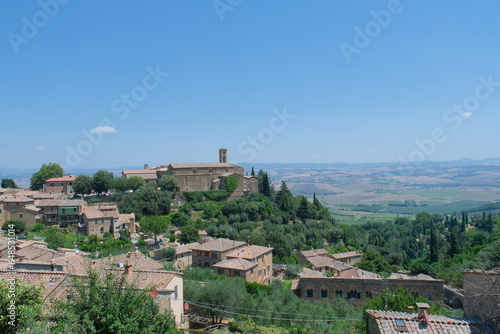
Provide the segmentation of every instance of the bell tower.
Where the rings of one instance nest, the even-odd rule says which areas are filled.
[[[220,148],[219,151],[219,163],[227,163],[227,149],[223,148]]]

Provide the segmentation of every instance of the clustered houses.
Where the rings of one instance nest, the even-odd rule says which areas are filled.
[[[241,277],[248,281],[263,284],[268,284],[272,276],[272,248],[253,245],[249,245],[245,242],[237,241],[223,238],[215,239],[211,239],[207,238],[198,243],[183,245],[176,247],[176,266],[181,270],[189,266],[211,268],[216,273],[230,277]]]
[[[249,195],[250,193],[258,191],[258,184],[257,177],[244,175],[244,168],[227,162],[227,150],[223,148],[219,150],[219,163],[177,163],[150,168],[146,163],[143,170],[123,170],[122,175],[127,178],[134,176],[138,176],[142,178],[147,182],[156,182],[164,175],[174,176],[177,182],[179,191],[201,191],[215,189],[225,189],[225,179],[230,176],[236,178],[238,185],[235,191],[231,194],[230,199],[240,198]]]
[[[7,239],[0,236],[0,280],[5,280],[13,278],[42,288],[42,297],[46,305],[58,300],[64,300],[72,283],[72,278],[76,276],[87,277],[89,268],[103,275],[112,272],[118,275],[123,275],[126,281],[134,285],[137,289],[144,290],[154,289],[149,293],[159,305],[160,311],[171,310],[177,324],[181,324],[184,320],[183,297],[183,274],[163,270],[163,265],[149,258],[138,251],[97,260],[87,259],[86,254],[73,250],[62,250],[55,251],[47,248],[47,243],[29,240],[24,242],[18,241],[16,245],[16,262],[13,270],[9,268],[10,264],[5,251],[7,247]]]
[[[20,220],[24,222],[28,228],[33,227],[37,222],[49,226],[55,226],[72,229],[76,232],[87,235],[92,235],[103,236],[106,231],[118,237],[121,230],[126,230],[134,233],[136,225],[134,214],[120,214],[116,205],[87,205],[85,201],[81,200],[69,200],[67,195],[63,193],[43,193],[18,189],[0,189],[0,225],[9,220]]]

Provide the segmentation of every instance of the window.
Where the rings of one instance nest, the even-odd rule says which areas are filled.
[[[177,284],[174,288],[174,299],[177,300],[178,298],[178,288]]]
[[[347,299],[360,299],[360,293],[357,292],[357,290],[351,290],[351,291],[347,293]]]
[[[23,214],[20,214],[19,217],[22,218],[23,218]]]
[[[338,298],[342,298],[342,290],[336,290],[336,297]]]
[[[427,297],[429,301],[433,301],[433,297],[432,294],[429,294]]]
[[[372,299],[372,291],[368,291],[368,289],[365,293],[365,298],[368,299]]]
[[[321,298],[328,298],[328,290],[326,289],[322,289],[321,292]]]
[[[419,293],[417,292],[411,292],[412,296],[416,298],[420,297],[419,296]]]
[[[234,276],[239,277],[240,277],[240,272],[235,270],[234,272]]]
[[[313,289],[307,289],[306,292],[306,297],[310,298],[314,297],[314,293]]]
[[[224,270],[219,268],[218,270],[218,274],[223,275],[224,274]]]
[[[212,258],[217,259],[218,258],[217,253],[212,253]]]
[[[198,170],[193,169],[192,173],[193,171],[193,174],[198,172],[196,171]]]

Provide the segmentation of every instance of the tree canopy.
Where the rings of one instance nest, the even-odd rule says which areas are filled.
[[[46,180],[51,178],[62,177],[64,173],[63,168],[57,163],[51,163],[47,164],[43,164],[39,171],[33,174],[31,178],[31,183],[30,190],[38,190],[42,189],[44,184]]]
[[[238,183],[237,178],[231,175],[227,177],[224,180],[227,191],[229,194],[233,193],[237,188],[238,187]]]
[[[169,219],[165,216],[146,216],[141,219],[140,222],[141,231],[147,233],[154,233],[155,242],[156,244],[158,235],[160,235],[168,231],[169,225]]]
[[[113,173],[110,172],[105,170],[98,170],[94,175],[92,182],[92,189],[97,193],[102,193],[106,192],[112,187],[112,183],[114,178]]]
[[[158,181],[158,186],[163,190],[171,191],[175,191],[177,189],[178,185],[177,180],[174,176],[170,175],[163,175]]]
[[[92,191],[92,179],[90,176],[86,175],[81,175],[77,177],[73,183],[73,190],[75,194],[79,194],[84,195],[90,194]]]
[[[90,271],[88,278],[75,278],[74,283],[69,293],[71,297],[66,301],[56,302],[50,321],[54,322],[56,327],[61,328],[63,333],[73,333],[77,334],[92,333],[119,333],[136,334],[177,333],[173,317],[168,313],[161,313],[159,307],[147,290],[139,290],[132,284],[124,280],[127,276],[109,271],[104,278],[97,273]]]
[[[5,178],[4,177],[1,181],[1,188],[11,188],[15,189],[18,188],[18,187],[14,181],[13,179]]]

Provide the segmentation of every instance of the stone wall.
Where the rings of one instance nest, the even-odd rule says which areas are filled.
[[[383,290],[388,289],[394,292],[398,286],[409,290],[410,293],[435,301],[443,301],[443,280],[405,279],[378,279],[325,277],[301,277],[296,293],[302,298],[311,301],[326,299],[332,301],[337,298],[342,298],[351,304],[361,307],[365,304],[367,298],[372,298],[380,294]]]

